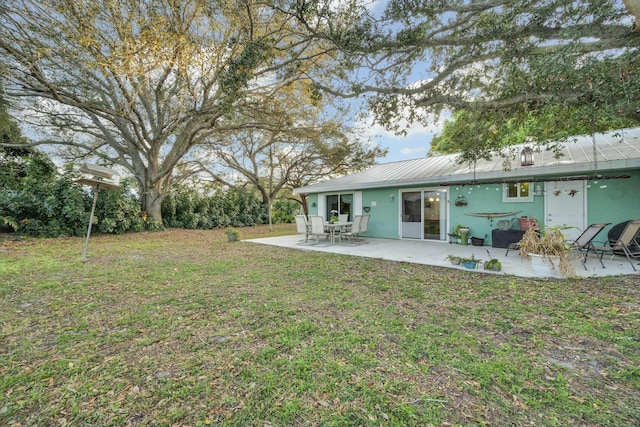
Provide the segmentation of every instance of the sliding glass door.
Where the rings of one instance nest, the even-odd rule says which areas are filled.
[[[428,190],[422,190],[406,191],[401,193],[401,237],[411,239],[440,240],[446,240],[447,232],[447,194],[446,190],[438,189],[432,189]]]
[[[352,216],[353,208],[353,194],[339,194],[335,195],[330,195],[326,196],[326,207],[325,218],[328,220],[333,215],[339,216],[340,215],[347,215],[347,220],[350,221],[354,218]]]

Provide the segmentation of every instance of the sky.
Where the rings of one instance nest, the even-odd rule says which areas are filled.
[[[361,137],[366,139],[371,138],[372,141],[382,147],[388,149],[388,153],[386,157],[378,159],[378,163],[386,163],[426,157],[429,150],[432,138],[441,132],[443,124],[443,120],[434,123],[434,120],[430,120],[430,125],[426,127],[420,124],[413,124],[408,130],[406,135],[396,135],[392,132],[386,130],[381,126],[375,123],[373,117],[369,116],[360,124],[364,131]]]
[[[378,163],[386,163],[426,157],[429,151],[431,140],[442,131],[443,124],[443,120],[436,121],[431,117],[429,121],[429,126],[424,126],[420,124],[412,124],[407,130],[407,135],[396,135],[392,132],[386,130],[381,126],[376,124],[373,116],[369,115],[358,124],[358,128],[364,129],[364,131],[360,136],[366,139],[370,139],[381,147],[388,149],[388,153],[386,157],[377,159]],[[383,11],[386,6],[387,0],[371,0],[365,5],[374,16],[379,16]],[[421,74],[421,69],[416,69],[410,81],[417,82],[424,78]],[[448,118],[450,114],[444,113],[444,119]],[[401,124],[400,128],[405,128],[406,122]]]

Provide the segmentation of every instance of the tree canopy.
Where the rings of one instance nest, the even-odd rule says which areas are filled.
[[[580,125],[594,131],[619,119],[640,123],[640,81],[637,77],[640,66],[640,33],[636,21],[639,9],[637,0],[518,0],[478,0],[423,1],[391,0],[379,16],[353,1],[350,26],[333,25],[328,18],[316,33],[318,37],[331,40],[339,49],[344,60],[354,72],[343,74],[339,85],[327,86],[317,83],[325,91],[347,97],[370,95],[370,106],[379,122],[399,132],[400,118],[424,122],[445,110],[466,112],[474,117],[489,116],[498,124],[516,120],[522,124],[534,116],[548,125],[537,129],[542,137],[554,137]],[[510,127],[498,127],[497,132],[506,132]],[[300,19],[307,23],[304,13],[300,13]],[[572,122],[564,121],[571,114]]]
[[[317,99],[312,103],[306,102],[304,93],[306,89],[305,85],[292,84],[287,90],[269,97],[254,99],[254,105],[247,105],[230,119],[238,126],[232,127],[222,140],[203,147],[206,152],[198,156],[204,169],[218,182],[231,186],[238,181],[245,182],[259,191],[264,202],[270,204],[282,190],[292,190],[303,182],[308,183],[364,169],[374,163],[376,158],[385,156],[385,150],[361,140],[348,124],[350,109],[324,99]]]

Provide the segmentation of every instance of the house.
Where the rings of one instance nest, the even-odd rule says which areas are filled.
[[[505,168],[503,157],[488,161],[480,159],[473,165],[456,163],[456,154],[380,164],[362,172],[295,189],[295,193],[308,195],[309,213],[328,218],[332,210],[348,215],[371,214],[367,236],[394,239],[415,239],[447,242],[452,240],[453,231],[458,225],[470,228],[469,236],[485,239],[484,245],[506,246],[500,230],[514,234],[507,241],[518,240],[519,217],[533,217],[546,226],[565,225],[567,238],[575,237],[591,223],[606,222],[612,224],[602,232],[604,237],[611,226],[631,219],[640,218],[640,127],[569,138],[556,156],[550,149],[532,153],[525,144],[509,148],[518,156],[506,162],[510,167]]]

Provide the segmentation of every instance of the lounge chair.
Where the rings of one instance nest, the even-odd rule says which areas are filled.
[[[586,263],[588,253],[592,250],[596,255],[598,254],[593,243],[594,238],[607,226],[612,223],[598,223],[589,225],[575,240],[566,242],[571,248],[576,250],[581,254],[583,267],[587,270]],[[604,269],[605,267],[600,256],[599,259]]]
[[[632,267],[633,271],[637,271],[633,263],[633,259],[640,259],[640,242],[636,241],[636,236],[640,230],[640,219],[628,221],[626,226],[619,236],[614,242],[610,241],[607,242],[608,244],[604,246],[594,246],[593,248],[599,256],[601,263],[604,253],[609,253],[613,256],[621,253],[625,255]]]

